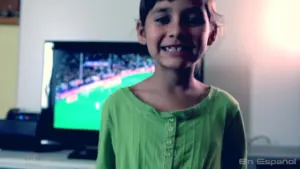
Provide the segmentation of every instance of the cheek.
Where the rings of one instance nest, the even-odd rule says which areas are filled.
[[[209,36],[210,33],[208,28],[207,27],[203,27],[201,28],[195,29],[191,31],[192,37],[193,37],[193,41],[200,45],[207,44],[207,43]]]
[[[153,52],[157,50],[160,44],[163,39],[164,35],[163,30],[154,26],[149,26],[147,30],[146,28],[146,39],[148,47],[152,52],[153,50]]]
[[[155,43],[159,42],[160,39],[162,39],[163,31],[162,29],[158,28],[157,27],[153,25],[154,26],[149,26],[146,32],[147,38],[147,39],[149,42],[150,43]]]

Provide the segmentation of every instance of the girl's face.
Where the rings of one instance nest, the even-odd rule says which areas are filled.
[[[215,37],[216,32],[212,31],[207,12],[203,0],[165,0],[161,1],[158,1],[146,17],[145,25],[138,24],[137,27],[139,41],[143,44],[147,45],[149,52],[154,58],[159,66],[170,69],[177,69],[191,67],[200,59],[206,50],[207,46],[211,44]]]

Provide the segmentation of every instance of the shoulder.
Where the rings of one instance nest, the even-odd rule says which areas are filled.
[[[120,105],[120,103],[124,102],[124,99],[125,101],[127,96],[126,92],[126,88],[121,88],[119,89],[109,96],[105,101],[103,105],[103,109],[105,110],[109,110],[110,108],[110,110],[114,109],[115,106]]]
[[[231,94],[227,91],[223,89],[216,87],[213,86],[212,89],[214,91],[214,95],[213,99],[216,104],[212,105],[218,107],[217,109],[222,111],[217,111],[219,112],[223,112],[219,114],[220,120],[221,118],[224,125],[224,126],[228,126],[238,123],[242,124],[243,122],[242,117],[243,119],[243,117],[238,100]]]
[[[230,93],[229,92],[225,90],[215,86],[211,86],[211,89],[214,96],[213,99],[216,105],[218,105],[226,109],[228,111],[226,112],[231,112],[235,113],[241,110],[240,109],[240,108],[238,100]]]
[[[223,102],[229,104],[239,105],[238,104],[240,103],[237,100],[232,94],[225,90],[214,86],[211,86],[212,90],[214,90],[215,94],[217,98],[218,99]]]
[[[111,126],[116,117],[116,113],[124,109],[124,103],[125,105],[124,100],[126,100],[126,93],[124,88],[121,88],[111,94],[102,104],[101,113],[101,117],[102,125],[106,125],[108,124]]]

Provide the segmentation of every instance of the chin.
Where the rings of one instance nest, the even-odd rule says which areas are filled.
[[[175,60],[171,61],[165,62],[162,61],[157,65],[165,69],[176,70],[182,69],[193,68],[191,67],[195,64],[194,63],[181,61],[173,61]]]

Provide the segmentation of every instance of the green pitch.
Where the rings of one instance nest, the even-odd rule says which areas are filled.
[[[89,130],[99,130],[100,128],[101,115],[102,105],[110,95],[120,88],[133,85],[151,76],[153,73],[143,73],[125,77],[121,79],[120,83],[114,85],[108,88],[104,86],[100,86],[90,90],[81,91],[76,94],[60,100],[56,102],[54,117],[54,127],[64,129]]]

